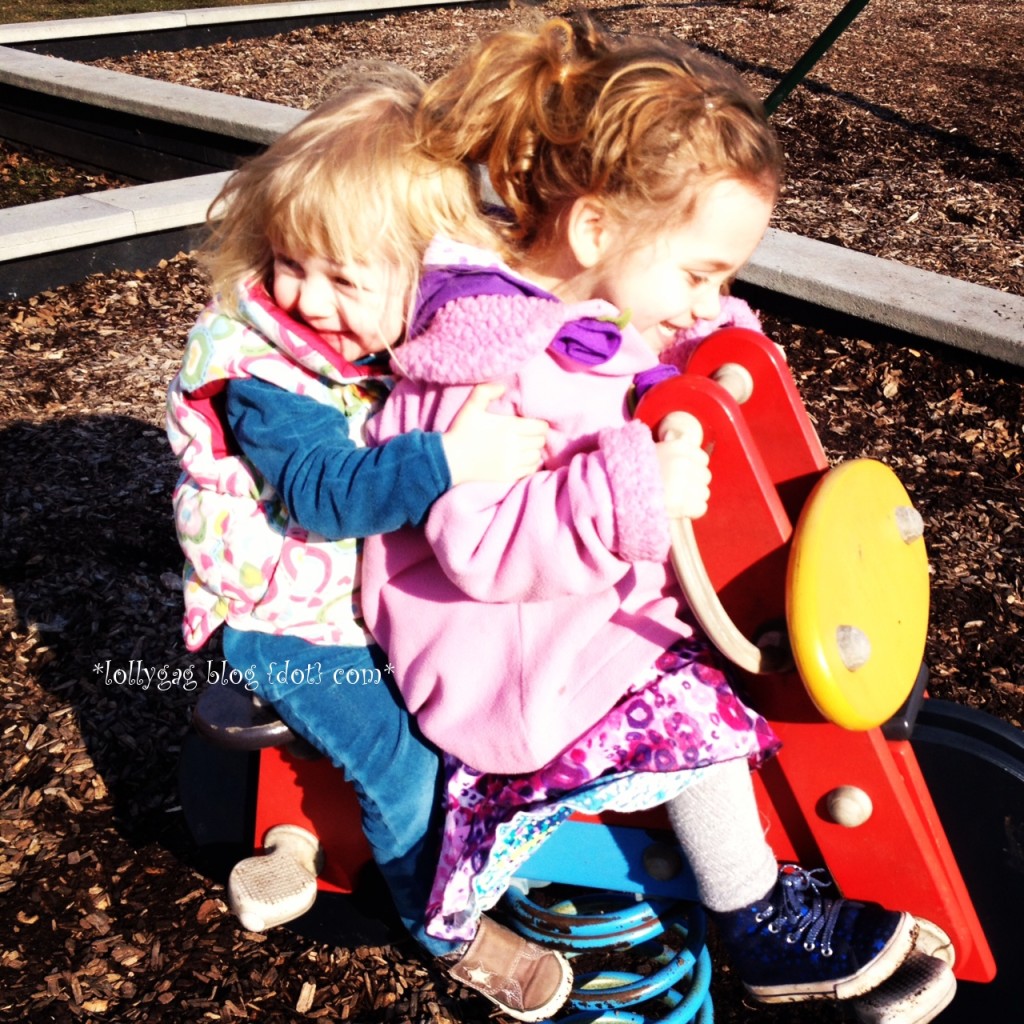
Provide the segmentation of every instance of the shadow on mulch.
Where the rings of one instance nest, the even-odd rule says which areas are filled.
[[[339,897],[321,901],[300,935],[280,928],[265,935],[243,932],[222,899],[227,869],[244,847],[230,844],[199,848],[182,813],[179,771],[183,745],[196,743],[189,724],[192,705],[216,663],[215,654],[189,655],[180,639],[180,557],[170,513],[170,493],[177,473],[162,431],[132,416],[97,415],[12,423],[0,431],[0,478],[4,479],[0,567],[5,635],[0,648],[10,668],[0,734],[0,759],[7,767],[0,824],[0,1021],[91,1021],[114,1012],[118,1021],[289,1020],[296,1016],[327,1020],[446,1022],[487,1019],[489,1003],[469,995],[422,959],[408,938],[394,939],[393,915],[378,884],[365,886],[358,905]],[[197,789],[226,785],[215,762]]]
[[[0,582],[14,598],[19,635],[42,634],[46,643],[34,646],[31,661],[38,686],[72,710],[88,755],[108,791],[112,822],[127,841],[137,845],[157,841],[181,851],[183,847],[166,811],[177,802],[171,783],[194,687],[178,685],[184,652],[176,641],[181,595],[174,589],[181,560],[169,514],[154,514],[171,485],[165,438],[149,424],[125,417],[97,416],[14,424],[0,433],[0,471],[6,481],[6,538],[0,557]],[[42,765],[20,782],[30,787],[44,769]]]

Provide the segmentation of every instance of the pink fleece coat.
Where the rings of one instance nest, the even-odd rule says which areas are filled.
[[[571,306],[532,297],[482,296],[451,302],[440,310],[424,334],[404,346],[398,356],[405,374],[372,428],[379,441],[409,429],[446,430],[476,383],[498,379],[509,386],[499,406],[552,424],[544,469],[513,486],[466,483],[436,501],[424,529],[410,529],[366,540],[363,565],[363,608],[367,624],[387,653],[406,703],[431,741],[480,771],[515,774],[538,770],[605,715],[667,647],[693,630],[676,617],[682,598],[668,564],[669,539],[662,486],[650,430],[629,418],[627,399],[635,374],[656,364],[656,357],[632,328],[625,328],[622,347],[607,363],[591,368],[547,349],[560,324],[582,316],[616,318],[619,312],[602,301]]]

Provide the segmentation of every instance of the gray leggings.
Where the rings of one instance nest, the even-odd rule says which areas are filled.
[[[701,901],[709,910],[722,912],[736,910],[758,901],[774,886],[778,872],[775,856],[766,840],[754,793],[749,767],[745,759],[735,759],[702,769],[701,777],[666,805],[673,829],[695,876]]]

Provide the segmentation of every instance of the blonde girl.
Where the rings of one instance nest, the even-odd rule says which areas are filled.
[[[230,179],[214,206],[211,239],[204,253],[216,294],[189,335],[182,368],[169,389],[167,432],[184,471],[174,495],[177,532],[186,557],[184,634],[190,649],[202,647],[220,626],[228,664],[301,736],[324,753],[355,783],[370,844],[403,922],[428,952],[458,966],[470,942],[428,936],[422,919],[436,859],[439,754],[423,740],[403,706],[361,616],[359,583],[362,539],[374,533],[422,522],[434,500],[462,481],[511,481],[537,468],[547,425],[485,412],[498,387],[478,390],[444,432],[417,432],[372,449],[364,446],[364,426],[380,407],[390,386],[388,352],[400,342],[426,243],[440,231],[491,244],[494,236],[478,215],[474,175],[461,163],[438,164],[415,147],[414,119],[423,86],[408,72],[363,69],[341,90]],[[522,940],[484,918],[474,933],[474,966],[487,972],[485,993],[523,1020],[538,1020],[562,1003],[570,982],[565,960]],[[273,899],[242,891],[237,909],[249,921],[271,921]]]

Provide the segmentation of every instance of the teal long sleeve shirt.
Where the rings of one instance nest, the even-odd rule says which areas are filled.
[[[235,439],[244,454],[278,492],[296,523],[329,539],[360,538],[422,523],[432,503],[451,486],[451,478],[439,434],[418,431],[395,437],[379,448],[360,447],[350,436],[348,419],[339,410],[257,379],[233,379],[227,386],[226,417]]]

